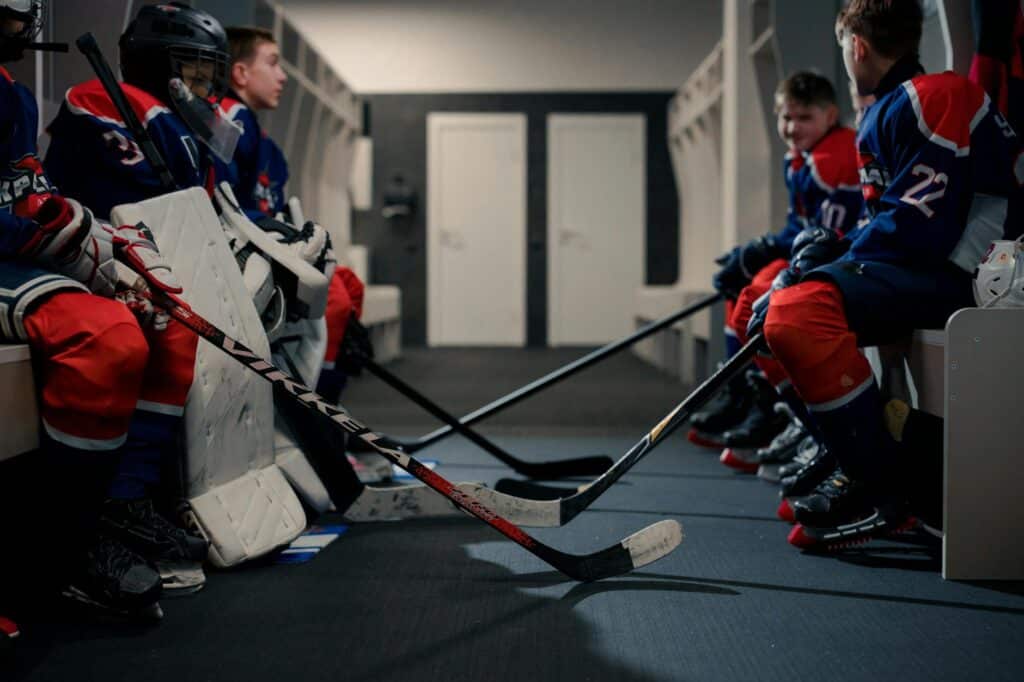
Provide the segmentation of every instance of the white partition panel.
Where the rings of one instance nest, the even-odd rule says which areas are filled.
[[[549,345],[599,345],[627,335],[632,329],[631,307],[634,290],[644,282],[646,179],[646,121],[643,115],[553,114],[548,117],[548,325]]]
[[[526,231],[526,116],[522,114],[446,114],[428,114],[428,345],[494,345],[523,346],[526,339],[525,311]]]

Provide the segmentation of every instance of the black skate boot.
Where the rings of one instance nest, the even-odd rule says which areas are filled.
[[[780,495],[782,499],[777,510],[777,517],[789,523],[796,523],[794,511],[790,503],[790,498],[800,497],[812,493],[818,484],[823,481],[837,468],[838,464],[835,459],[824,446],[814,442],[811,438],[811,444],[806,445],[805,454],[811,454],[812,458],[795,473],[784,477],[780,480]]]
[[[209,544],[206,540],[195,536],[172,524],[156,511],[151,500],[144,498],[136,500],[109,500],[105,503],[101,520],[105,531],[155,565],[162,579],[167,597],[189,594],[198,591],[206,583],[201,563],[207,558]]]
[[[753,396],[752,405],[744,420],[724,433],[722,439],[726,449],[721,453],[720,461],[727,466],[748,473],[755,473],[760,465],[755,456],[757,449],[768,446],[786,427],[790,420],[791,412],[779,412],[775,410],[775,405],[780,403],[778,393],[765,377],[755,372],[749,372],[748,381]]]
[[[874,509],[865,488],[844,474],[841,469],[837,469],[816,487],[810,495],[790,498],[789,502],[794,514],[795,521],[806,526],[821,527],[832,527],[847,519],[864,516]]]
[[[759,465],[757,471],[758,477],[771,482],[776,482],[780,480],[779,472],[782,465],[795,459],[799,451],[800,445],[808,435],[808,431],[785,403],[777,403],[775,409],[789,415],[790,422],[782,433],[775,437],[769,446],[756,450],[756,460]]]
[[[848,497],[856,495],[862,498],[849,504],[843,503],[843,514],[838,513],[838,506],[830,516],[832,520],[827,523],[823,520],[821,525],[806,525],[800,522],[791,530],[787,541],[792,545],[806,551],[832,551],[866,543],[872,538],[896,535],[921,527],[921,523],[909,514],[906,503],[891,500],[864,505],[865,493],[847,493]]]
[[[100,537],[94,545],[79,559],[72,578],[61,594],[65,597],[115,615],[136,619],[158,619],[163,616],[158,601],[162,593],[160,574],[144,559],[109,537]]]
[[[701,446],[718,449],[724,446],[723,436],[724,432],[743,421],[751,407],[753,397],[744,376],[740,375],[730,380],[726,385],[706,406],[691,417],[691,428],[686,436],[690,442]]]
[[[798,445],[796,456],[790,461],[784,464],[780,465],[778,472],[779,482],[798,473],[802,468],[816,457],[819,451],[819,446],[813,435],[807,435]]]

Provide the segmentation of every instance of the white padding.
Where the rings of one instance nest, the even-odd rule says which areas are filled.
[[[192,511],[211,543],[210,557],[213,564],[219,567],[229,567],[262,555],[277,547],[288,544],[303,531],[306,521],[301,506],[281,471],[274,465],[250,472],[230,482],[189,500]]]
[[[185,410],[187,493],[201,527],[215,547],[225,548],[212,554],[217,565],[230,566],[289,542],[302,532],[306,522],[302,506],[275,466],[272,389],[268,383],[207,342],[199,341],[194,380]],[[269,358],[269,343],[210,200],[202,189],[195,188],[114,209],[111,216],[116,223],[146,222],[184,289],[184,298],[198,313],[263,356]]]
[[[396,320],[401,317],[401,291],[397,286],[387,285],[366,285],[365,290],[362,318],[361,322],[367,327],[378,323]]]

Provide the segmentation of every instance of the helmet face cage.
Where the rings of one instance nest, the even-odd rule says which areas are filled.
[[[0,39],[8,40],[13,39],[30,43],[41,31],[46,13],[46,0],[14,0],[12,1],[0,1]],[[11,19],[24,22],[23,26],[17,31],[8,34],[7,19]]]
[[[214,103],[218,102],[228,91],[229,58],[227,54],[213,50],[185,47],[173,47],[168,50],[170,65],[170,78],[178,78],[189,88],[196,97]]]

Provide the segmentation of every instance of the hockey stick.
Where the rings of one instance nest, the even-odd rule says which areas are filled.
[[[538,527],[553,527],[565,525],[588,507],[633,466],[709,400],[732,378],[744,368],[753,358],[763,340],[763,334],[759,333],[750,339],[743,348],[678,405],[609,469],[600,477],[575,494],[555,500],[531,500],[525,505],[523,498],[515,497],[478,485],[468,487],[474,496],[518,525]]]
[[[333,427],[359,438],[376,452],[406,471],[465,511],[483,521],[539,558],[572,579],[587,582],[620,575],[664,557],[682,542],[682,528],[676,520],[663,520],[645,528],[606,549],[587,555],[575,555],[562,552],[541,542],[486,507],[476,499],[407,454],[380,444],[382,437],[357,421],[343,409],[331,405],[314,392],[208,322],[175,297],[156,292],[149,294],[151,300],[169,315],[212,345],[217,347],[291,396],[296,403],[328,420]],[[521,500],[522,505],[529,505],[531,501]]]
[[[624,349],[653,334],[722,300],[722,294],[716,293],[699,300],[674,313],[652,323],[621,340],[605,345],[578,359],[458,419],[463,426],[468,426],[507,408],[560,381]],[[414,453],[456,432],[455,426],[449,424],[412,441],[392,438],[392,442],[398,444],[407,452]],[[434,408],[440,409],[437,405],[431,403]]]
[[[447,424],[457,433],[463,436],[523,476],[536,479],[554,479],[572,476],[583,476],[600,475],[614,463],[609,456],[598,456],[534,463],[520,460],[462,423],[455,417],[431,401],[393,374],[373,361],[366,359],[362,362],[366,369],[431,414]]]

